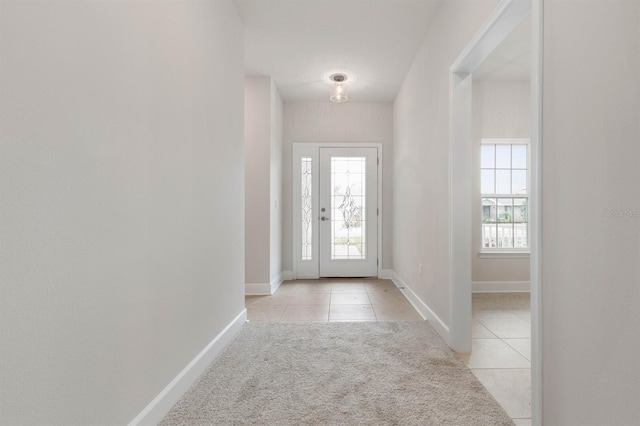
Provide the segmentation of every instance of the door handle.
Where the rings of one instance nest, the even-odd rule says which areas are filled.
[[[322,220],[320,221],[328,221],[329,219],[329,217],[322,216],[320,219]]]

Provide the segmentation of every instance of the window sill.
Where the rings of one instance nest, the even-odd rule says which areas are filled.
[[[526,251],[519,252],[509,251],[479,251],[478,254],[478,258],[484,258],[503,259],[530,258],[530,252]]]

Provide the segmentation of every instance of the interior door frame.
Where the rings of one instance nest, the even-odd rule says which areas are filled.
[[[542,286],[541,279],[541,216],[542,168],[541,161],[542,139],[543,19],[543,0],[502,0],[462,52],[450,67],[450,260],[450,306],[451,320],[449,333],[450,347],[459,352],[469,352],[471,348],[471,238],[471,196],[472,192],[470,163],[471,157],[470,140],[465,140],[466,129],[470,128],[471,117],[468,107],[471,101],[470,80],[474,71],[530,12],[532,21],[531,117],[530,219],[531,317],[531,385],[532,425],[540,425],[542,420],[542,354],[541,331],[542,312],[541,297]]]
[[[312,184],[315,188],[319,188],[318,167],[320,148],[376,148],[378,161],[377,168],[377,268],[377,277],[382,276],[382,245],[384,237],[382,233],[383,215],[382,181],[383,171],[383,144],[379,142],[293,142],[292,147],[292,220],[292,257],[293,279],[320,279],[319,268],[319,250],[318,229],[319,214],[317,201],[312,203],[312,217],[314,218],[313,235],[317,237],[313,239],[314,248],[312,254],[313,260],[308,263],[315,263],[315,274],[312,266],[301,265],[301,230],[299,225],[301,221],[301,205],[300,201],[301,183],[299,178],[301,170],[300,165],[300,159],[306,155],[314,159]]]

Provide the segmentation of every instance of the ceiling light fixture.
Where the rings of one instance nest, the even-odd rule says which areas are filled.
[[[345,74],[339,73],[335,73],[330,76],[329,79],[333,83],[330,89],[330,99],[332,102],[339,103],[348,102],[348,97],[344,83],[348,78]]]

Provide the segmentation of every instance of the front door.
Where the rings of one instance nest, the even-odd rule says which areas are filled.
[[[294,157],[301,174],[300,186],[296,192],[302,196],[294,207],[298,210],[300,219],[295,245],[301,249],[296,251],[298,269],[295,274],[299,278],[338,277],[364,277],[377,276],[378,246],[378,149],[374,147],[315,147],[305,146],[300,149],[306,152]]]
[[[319,226],[320,252],[320,277],[330,277],[377,276],[377,148],[320,148],[320,222]]]

